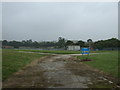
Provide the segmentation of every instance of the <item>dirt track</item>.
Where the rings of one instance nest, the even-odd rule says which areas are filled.
[[[110,80],[104,77],[106,77],[106,76],[98,71],[98,70],[92,68],[80,62],[73,57],[73,55],[49,55],[51,56],[47,56],[40,59],[32,62],[32,63],[28,65],[18,72],[14,74],[3,82],[3,88],[81,88],[98,87],[116,87],[113,82],[110,82]]]

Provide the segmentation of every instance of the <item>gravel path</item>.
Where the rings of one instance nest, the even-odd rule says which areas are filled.
[[[87,88],[91,86],[92,84],[92,86],[97,83],[103,83],[102,86],[114,87],[114,85],[108,83],[107,79],[105,80],[101,79],[104,77],[103,75],[98,73],[98,71],[77,61],[76,60],[73,56],[74,55],[49,55],[51,56],[47,56],[33,62],[25,67],[21,70],[15,73],[10,77],[3,82],[3,88]]]
[[[47,59],[41,63],[39,64],[46,72],[45,71],[44,75],[47,79],[49,83],[51,83],[49,87],[50,88],[56,87],[59,88],[69,88],[67,87],[71,88],[75,88],[73,87],[80,88],[87,88],[87,85],[83,83],[86,83],[89,79],[89,77],[86,77],[75,75],[72,73],[71,72],[71,71],[65,68],[65,66],[66,62],[63,60],[66,60],[72,57],[68,55],[58,55],[56,56],[55,56],[49,59]]]

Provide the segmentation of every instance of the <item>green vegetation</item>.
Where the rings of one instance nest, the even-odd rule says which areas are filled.
[[[18,71],[19,70],[27,64],[34,60],[43,56],[44,56],[46,55],[42,55],[35,53],[22,53],[15,50],[3,50],[2,55],[2,67],[3,71],[2,72],[3,78],[2,76],[3,80],[4,80],[13,73]]]
[[[66,49],[68,45],[78,45],[82,47],[89,47],[94,50],[94,49],[105,50],[115,50],[119,48],[120,48],[120,41],[119,39],[113,38],[105,40],[101,40],[93,42],[92,39],[88,39],[86,43],[86,41],[78,40],[77,42],[73,42],[75,41],[64,39],[66,38],[59,37],[57,41],[41,41],[43,42],[32,41],[30,38],[30,40],[14,41],[8,41],[6,40],[0,41],[1,44],[2,42],[2,48],[18,48],[23,47],[21,48],[25,47],[24,48],[30,47],[28,48],[43,48],[41,49],[46,48],[50,49],[52,48],[57,49],[61,48]]]
[[[81,51],[76,51],[62,50],[17,50],[20,51],[32,52],[41,53],[45,53],[58,54],[81,54],[83,52]],[[107,52],[109,51],[90,51],[90,53],[100,53]]]
[[[52,53],[59,54],[81,54],[81,52],[79,51],[66,51],[68,50],[58,51],[42,50],[7,50],[3,49],[2,54],[2,59],[3,59],[2,63],[2,67],[3,71],[2,70],[3,76],[3,80],[10,76],[12,73],[16,72],[26,65],[27,64],[34,60],[43,56],[44,56],[46,55],[37,54],[40,53],[50,53],[54,54]],[[96,68],[97,68],[112,75],[116,77],[120,76],[120,72],[118,76],[118,52],[116,51],[93,51],[90,53],[101,53],[99,54],[94,54],[89,56],[88,59],[92,59],[92,61],[84,62],[84,63]],[[85,56],[77,56],[77,58],[81,59],[85,59],[87,57]],[[28,53],[18,52],[18,51],[35,52],[37,53]]]
[[[118,73],[118,57],[119,59],[118,55],[118,51],[109,51],[109,52],[98,54],[91,55],[87,56],[83,55],[84,56],[77,56],[77,58],[82,59],[89,58],[87,59],[92,59],[92,61],[84,62],[84,63],[96,68],[97,68],[112,75],[116,77],[120,77],[120,73]]]
[[[2,49],[0,49],[0,80],[2,80]]]
[[[18,50],[21,51],[34,52],[42,53],[46,53],[59,54],[80,54],[82,52],[78,51],[73,51],[63,50],[57,51],[59,50]]]

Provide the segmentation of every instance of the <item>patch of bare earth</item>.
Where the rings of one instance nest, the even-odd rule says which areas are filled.
[[[52,56],[46,56],[44,57],[43,57],[40,59],[34,61],[29,64],[19,71],[15,73],[10,77],[4,81],[3,80],[2,86],[3,84],[3,88],[35,88],[39,87],[40,88],[47,87],[47,85],[46,87],[47,83],[43,75],[44,74],[44,70],[42,68],[39,64],[39,63],[47,58],[49,58]]]
[[[111,81],[107,78],[106,78],[105,74],[101,73],[97,70],[86,65],[82,63],[71,55],[50,55],[52,56],[47,56],[42,58],[38,60],[33,61],[33,62],[25,67],[21,70],[16,73],[15,73],[10,77],[4,81],[3,82],[3,88],[87,88],[92,87],[98,88],[96,87],[107,88],[115,88],[116,86],[114,82],[108,82]]]
[[[66,68],[76,75],[85,77],[89,77],[89,79],[86,83],[88,87],[93,88],[120,88],[117,84],[119,82],[118,78],[116,78],[112,76],[107,73],[101,71],[92,67],[81,62],[79,62],[81,61],[74,58],[72,58],[68,61],[70,62],[66,61],[67,62],[66,67]]]

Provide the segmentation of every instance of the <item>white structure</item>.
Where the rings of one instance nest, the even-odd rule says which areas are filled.
[[[67,46],[67,50],[72,50],[76,51],[80,50],[80,46],[76,45],[70,45],[72,46]]]

